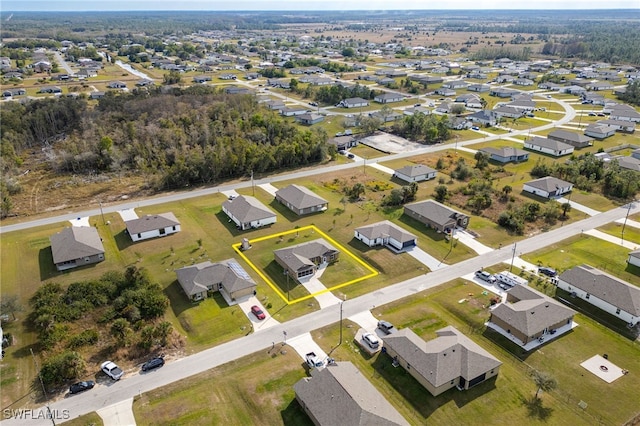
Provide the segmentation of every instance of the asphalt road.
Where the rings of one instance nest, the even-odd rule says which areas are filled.
[[[409,157],[451,149],[455,144],[451,143],[428,146],[415,151],[394,154],[380,158],[357,161],[352,163],[333,166],[320,167],[312,169],[255,180],[254,185],[301,178],[321,174],[329,174],[333,172],[363,166],[365,161],[369,164]],[[193,190],[189,190],[165,195],[120,203],[104,204],[102,208],[103,213],[110,213],[124,209],[142,207],[178,201],[203,196],[215,194],[224,191],[250,187],[252,182],[248,180],[242,182]],[[52,217],[37,219],[0,227],[0,234],[20,230],[67,221],[81,217],[101,215],[101,210],[99,206],[94,206],[97,208]],[[557,100],[558,104],[562,105],[566,112],[564,117],[558,121],[534,128],[512,132],[507,135],[497,135],[484,137],[466,141],[457,142],[457,146],[463,146],[500,139],[507,136],[525,135],[529,133],[549,129],[572,121],[576,115],[574,108],[566,102]]]
[[[92,390],[79,395],[65,398],[51,403],[49,407],[55,413],[63,413],[65,409],[74,418],[100,409],[134,396],[200,373],[210,369],[259,351],[269,351],[275,343],[275,350],[287,349],[282,345],[284,330],[290,338],[339,321],[339,305],[334,305],[288,322],[258,331],[245,337],[220,345],[167,364],[159,370],[145,374],[127,374],[121,381],[97,386]],[[614,209],[533,237],[456,264],[452,266],[437,270],[344,302],[343,307],[343,317],[348,317],[360,312],[404,298],[470,273],[483,267],[510,260],[515,250],[516,256],[534,251],[579,234],[584,230],[592,229],[625,217],[626,215],[640,212],[640,202]],[[25,421],[12,419],[1,422],[2,425],[18,425],[22,426],[41,425],[49,425],[50,421],[43,419]]]

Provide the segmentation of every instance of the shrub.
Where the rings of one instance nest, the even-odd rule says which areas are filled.
[[[98,342],[99,336],[98,332],[94,329],[88,329],[90,330],[85,330],[79,334],[71,337],[67,346],[72,349],[75,349],[84,346],[92,345]]]
[[[86,366],[85,362],[77,352],[73,351],[65,351],[65,352],[47,359],[44,363],[40,371],[41,377],[45,385],[57,385],[69,380],[74,380],[83,376],[86,372]]]

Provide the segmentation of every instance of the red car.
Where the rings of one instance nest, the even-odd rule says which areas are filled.
[[[260,320],[264,320],[266,317],[265,313],[256,305],[255,305],[251,307],[251,312]]]

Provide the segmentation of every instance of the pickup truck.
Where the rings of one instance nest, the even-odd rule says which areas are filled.
[[[310,368],[320,368],[324,366],[324,361],[319,358],[315,353],[316,352],[310,352],[305,355],[305,357],[307,364]]]
[[[101,366],[102,371],[114,380],[120,380],[124,373],[123,372],[116,364],[110,361],[105,361]]]

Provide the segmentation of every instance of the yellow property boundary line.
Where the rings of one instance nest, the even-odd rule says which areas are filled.
[[[270,287],[280,296],[283,301],[289,305],[303,301],[328,292],[360,282],[376,276],[380,273],[323,232],[313,225],[303,227],[250,240],[253,244],[270,239],[283,237],[290,234],[311,230],[316,233],[329,242],[336,248],[350,257],[370,272],[369,274],[347,282],[339,284],[335,286],[289,301],[284,293],[263,273],[261,269],[255,266],[248,258],[240,248],[243,243],[237,243],[232,245],[233,248]]]

